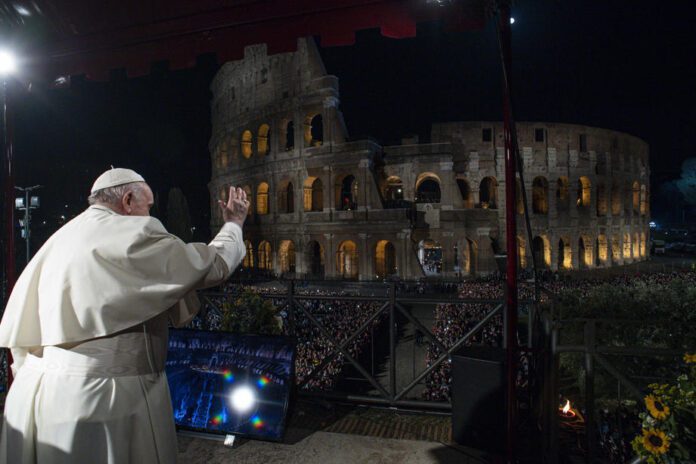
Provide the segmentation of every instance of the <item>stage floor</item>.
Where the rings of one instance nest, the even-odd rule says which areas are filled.
[[[360,463],[383,464],[419,464],[423,463],[454,464],[476,464],[486,462],[465,451],[434,442],[398,439],[390,439],[319,431],[312,433],[298,442],[290,444],[253,441],[246,441],[230,448],[226,447],[220,442],[185,436],[179,436],[179,462],[190,464],[220,464],[234,462],[241,463],[282,464],[349,464]]]
[[[479,452],[450,443],[450,416],[440,414],[413,414],[387,409],[367,408],[298,401],[292,410],[283,443],[277,443],[237,439],[231,448],[224,446],[222,442],[183,434],[179,435],[179,462],[194,464],[219,464],[231,462],[271,464],[276,463],[317,464],[336,463],[351,463],[398,464],[405,463],[476,464],[489,462]]]

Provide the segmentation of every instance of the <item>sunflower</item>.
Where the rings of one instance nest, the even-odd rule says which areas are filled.
[[[670,408],[659,398],[653,395],[649,395],[645,397],[645,403],[647,408],[649,412],[655,419],[660,420],[664,420],[669,416],[670,412]]]
[[[669,450],[670,444],[670,440],[664,432],[658,429],[651,429],[645,430],[644,428],[642,441],[643,445],[647,451],[655,455],[664,454]]]
[[[696,363],[696,353],[686,353],[684,356],[684,360],[687,364],[692,363]]]

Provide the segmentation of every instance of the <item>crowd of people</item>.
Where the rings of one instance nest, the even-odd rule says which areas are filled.
[[[297,340],[296,349],[295,374],[297,385],[301,384],[334,350],[336,346],[345,340],[380,308],[381,302],[369,301],[343,300],[339,298],[354,294],[357,290],[314,288],[300,286],[296,292],[297,297],[296,302],[304,307],[323,328],[329,337],[324,336],[319,328],[296,307],[294,311],[294,332]],[[251,289],[265,295],[286,295],[288,290],[285,284],[265,284],[261,286],[229,284],[215,292],[207,295],[204,304],[210,302],[203,313],[192,321],[188,327],[197,329],[220,330],[222,321],[222,309],[225,301],[234,300],[235,295],[246,289]],[[343,354],[339,353],[308,382],[304,388],[312,389],[329,390],[333,388],[342,370],[346,360]],[[352,357],[358,357],[370,339],[370,326],[365,330],[345,348]],[[291,328],[290,315],[285,298],[273,298],[273,302],[283,320],[283,332],[289,335]],[[371,323],[373,330],[385,319],[383,314]],[[312,299],[307,296],[324,297],[336,297],[336,299]]]
[[[296,302],[301,305],[320,322],[331,339],[327,339],[313,323],[296,308],[294,322],[297,339],[296,380],[298,384],[314,371],[333,350],[336,344],[344,340],[379,308],[381,302],[366,300],[357,301],[340,299],[341,297],[362,294],[360,287],[348,287],[304,285],[300,280],[295,287]],[[433,332],[445,348],[449,349],[487,315],[495,307],[495,303],[443,303],[436,305]],[[501,276],[489,276],[488,278],[461,282],[396,282],[397,295],[426,294],[445,294],[464,299],[502,300],[504,293]],[[548,273],[542,276],[543,286],[548,292],[540,293],[543,300],[547,295],[570,289],[584,293],[603,283],[625,286],[640,281],[647,285],[667,283],[677,277],[696,283],[696,272],[664,272],[659,273],[620,275],[607,279],[574,279]],[[289,313],[286,305],[287,283],[269,282],[256,286],[233,284],[221,289],[219,296],[207,296],[213,303],[212,307],[221,308],[223,300],[248,287],[266,295],[278,295],[273,302],[280,309],[285,333],[289,331]],[[451,366],[449,360],[445,360],[426,377],[423,398],[435,401],[450,400]],[[503,343],[503,312],[499,312],[464,344],[501,347]],[[333,389],[346,360],[340,352],[322,371],[312,378],[306,387],[314,389]],[[221,321],[220,311],[207,311],[204,319],[198,318],[191,323],[193,328],[218,329]],[[351,356],[357,357],[369,342],[369,327],[346,347]],[[519,301],[532,300],[535,294],[535,286],[530,280],[520,282]],[[429,367],[444,353],[437,344],[428,343],[425,363]],[[521,358],[518,383],[524,387],[529,367],[528,359]],[[373,328],[384,322],[384,316],[373,320]],[[336,299],[312,299],[311,296],[324,297],[336,297]]]
[[[548,273],[542,276],[543,286],[547,291],[540,294],[542,301],[552,294],[571,289],[583,295],[599,284],[609,284],[619,286],[626,286],[641,282],[647,285],[666,284],[678,277],[696,285],[696,273],[685,271],[661,272],[660,273],[624,274],[607,279],[581,279],[563,278],[559,275]],[[494,308],[494,304],[468,303],[450,303],[437,305],[433,333],[448,350],[479,322],[488,312]],[[498,299],[502,301],[504,290],[500,276],[493,276],[486,279],[469,281],[459,284],[458,297],[465,299]],[[437,401],[450,400],[451,364],[449,360],[444,360],[426,379],[425,399]],[[464,345],[502,346],[503,332],[502,318],[500,314],[495,316],[475,335]],[[535,285],[530,282],[521,282],[519,289],[519,300],[532,300],[535,293]],[[430,343],[426,357],[426,361],[428,368],[443,354],[437,344]],[[524,386],[528,372],[528,361],[523,357],[520,364],[521,370],[518,376],[518,384]]]

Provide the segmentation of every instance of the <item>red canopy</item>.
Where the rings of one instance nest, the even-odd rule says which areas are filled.
[[[193,66],[198,55],[212,53],[222,62],[242,57],[244,46],[257,43],[267,43],[269,54],[295,50],[297,37],[319,36],[322,46],[353,44],[356,30],[379,28],[384,36],[395,38],[414,37],[418,22],[442,19],[448,28],[458,30],[483,28],[486,14],[486,0],[159,0],[34,0],[33,2],[6,4],[0,11],[0,19],[17,47],[30,57],[29,67],[38,69],[41,75],[48,78],[86,73],[91,79],[104,79],[111,70],[125,68],[129,76],[147,75],[153,62],[168,61],[171,69]]]

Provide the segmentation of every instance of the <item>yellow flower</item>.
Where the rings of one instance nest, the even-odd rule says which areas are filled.
[[[664,432],[658,429],[651,429],[645,430],[644,428],[642,441],[643,445],[647,451],[655,455],[664,454],[669,450],[670,444],[670,440]]]
[[[659,398],[653,395],[649,395],[645,397],[645,403],[648,410],[651,415],[656,419],[661,420],[665,419],[669,416],[670,412],[670,408]]]
[[[686,353],[684,356],[684,360],[687,364],[692,363],[696,363],[696,353]]]

